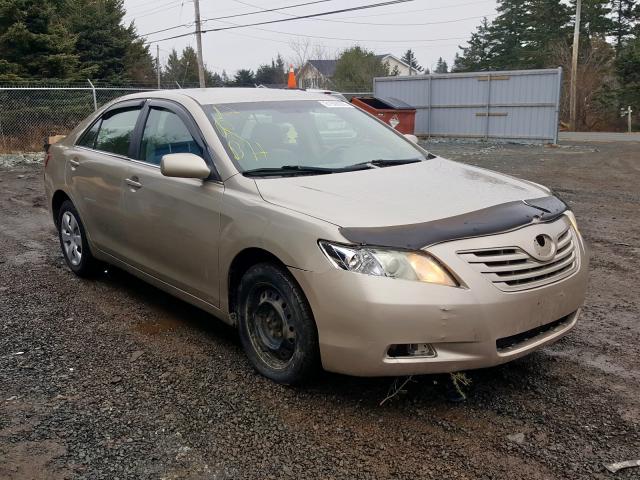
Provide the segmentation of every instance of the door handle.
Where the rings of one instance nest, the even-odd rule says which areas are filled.
[[[130,178],[126,178],[128,179],[125,179],[125,183],[132,187],[134,189],[138,189],[142,187],[142,184],[139,182]]]
[[[70,166],[71,164],[72,168],[74,168],[78,167],[80,164],[80,162],[75,159],[70,159],[69,162]]]

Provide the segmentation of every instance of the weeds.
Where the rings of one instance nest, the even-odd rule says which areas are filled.
[[[409,382],[415,382],[412,375],[409,375],[403,382],[401,377],[396,377],[389,388],[387,395],[378,405],[381,406],[388,401],[400,394],[406,394],[408,390],[404,389]]]
[[[470,386],[472,382],[470,378],[468,378],[464,372],[455,372],[450,374],[450,378],[453,386],[455,390],[458,394],[461,400],[467,400],[467,395],[465,391],[465,388]]]

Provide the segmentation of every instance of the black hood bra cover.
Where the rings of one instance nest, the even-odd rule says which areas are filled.
[[[546,222],[556,220],[568,207],[564,202],[555,196],[549,196],[527,200],[510,202],[447,218],[418,224],[398,225],[382,227],[341,227],[340,232],[347,240],[353,243],[415,250],[443,242],[448,241],[500,233],[530,224],[535,221]]]

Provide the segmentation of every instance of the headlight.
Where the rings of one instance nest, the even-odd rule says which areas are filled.
[[[570,221],[571,225],[577,234],[580,235],[580,232],[577,225],[577,221],[575,216],[574,213],[570,210],[566,210],[565,213]]]
[[[424,252],[418,252],[391,250],[369,247],[351,246],[331,243],[324,241],[319,241],[320,247],[335,267],[345,270],[375,276],[381,276],[432,283],[455,287],[459,285],[450,273],[436,259]]]

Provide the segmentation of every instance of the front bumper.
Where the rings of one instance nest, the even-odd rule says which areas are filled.
[[[363,275],[335,269],[320,273],[291,269],[292,273],[305,291],[316,320],[323,367],[329,371],[359,376],[388,376],[450,372],[494,366],[523,356],[562,337],[575,326],[585,295],[587,283],[588,260],[582,240],[578,239],[579,267],[573,274],[549,285],[516,292],[503,292],[480,273],[472,269],[456,253],[469,247],[482,245],[482,238],[450,242],[428,249],[464,280],[465,288],[456,288],[410,281]],[[389,357],[388,352],[390,345],[430,343],[438,354],[434,357]]]

